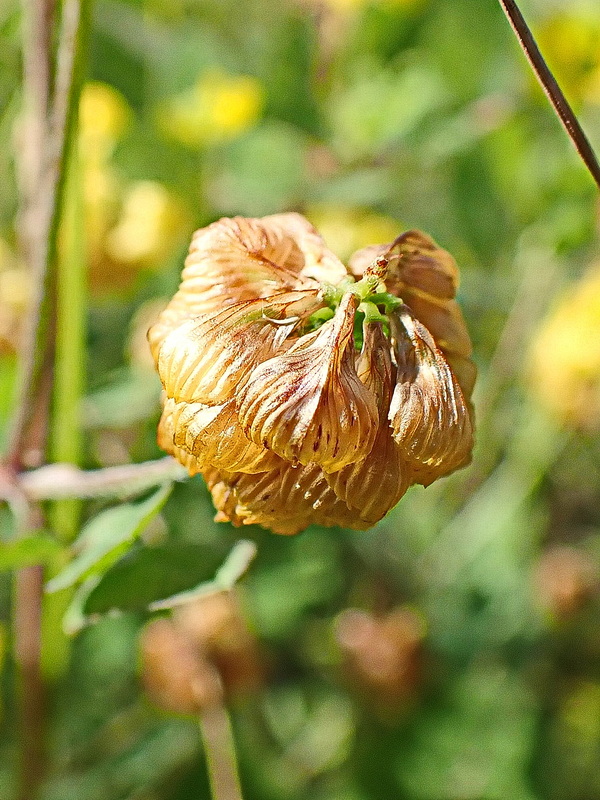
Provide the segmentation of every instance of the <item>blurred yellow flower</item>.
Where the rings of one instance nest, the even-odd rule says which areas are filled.
[[[114,170],[107,164],[90,163],[86,161],[82,164],[83,177],[83,192],[85,215],[86,244],[92,261],[98,258],[103,258],[104,241],[108,231],[117,219],[121,189],[121,184]]]
[[[365,209],[359,208],[351,208],[333,205],[322,205],[309,208],[306,215],[319,231],[331,250],[337,254],[343,261],[347,260],[352,253],[369,245],[380,242],[393,240],[402,226],[399,221],[387,216],[373,213]]]
[[[23,267],[10,247],[4,240],[0,238],[0,352],[5,351],[13,352],[17,349],[23,320],[23,316],[28,304],[32,286],[30,275]]]
[[[566,424],[592,431],[600,429],[600,264],[588,274],[559,300],[558,305],[542,324],[532,346],[528,375],[530,390],[538,401]]]
[[[110,153],[119,139],[125,132],[130,122],[131,111],[124,97],[115,89],[107,84],[92,82],[86,84],[82,92],[79,109],[79,127],[81,151],[83,159],[96,161],[105,159]]]
[[[155,181],[139,181],[129,187],[124,198],[121,218],[117,225],[108,233],[106,243],[106,252],[115,261],[125,264],[139,264],[147,266],[162,260],[169,253],[178,234],[187,228],[187,216],[181,205],[165,186]]]
[[[159,110],[159,121],[162,128],[168,136],[190,147],[213,143],[234,138],[255,124],[260,116],[264,100],[262,86],[254,77],[228,75],[218,70],[210,69],[201,75],[193,87],[173,98]]]
[[[121,289],[129,284],[139,268],[152,267],[162,262],[172,250],[179,234],[188,227],[189,219],[184,207],[162,184],[152,181],[126,182],[112,164],[112,152],[134,117],[124,97],[114,88],[106,84],[92,82],[84,87],[80,104],[80,148],[87,250],[90,270],[91,291]]]

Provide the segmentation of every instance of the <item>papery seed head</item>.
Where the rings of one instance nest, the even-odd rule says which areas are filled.
[[[407,287],[417,290],[440,299],[450,299],[454,297],[459,283],[459,272],[455,261],[449,253],[437,245],[432,238],[417,230],[410,230],[397,237],[395,241],[387,245],[378,245],[370,246],[356,252],[350,259],[349,269],[352,274],[361,277],[374,260],[384,255],[390,260],[386,280],[387,289],[398,296],[403,296]]]
[[[210,470],[205,476],[221,519],[230,520],[235,526],[257,524],[284,535],[293,535],[313,524],[328,526],[340,526],[361,530],[371,526],[359,518],[354,510],[350,508],[338,497],[330,486],[322,469],[317,464],[295,467],[282,460],[277,468],[261,475],[251,475],[236,473],[220,473]]]
[[[446,356],[470,361],[472,346],[462,313],[454,298],[459,285],[459,273],[455,260],[447,251],[441,248],[428,236],[420,231],[412,230],[401,235],[389,245],[377,245],[364,248],[352,255],[349,266],[350,273],[360,278],[375,258],[385,255],[390,260],[385,281],[387,290],[403,300],[413,314],[431,333],[437,346]],[[468,403],[474,383],[476,371],[471,361],[471,366],[464,364],[459,370],[458,380]]]
[[[426,328],[417,321],[405,306],[390,316],[397,367],[397,381],[390,406],[389,417],[395,441],[399,444],[408,459],[413,462],[418,473],[417,480],[425,485],[467,463],[473,446],[473,432],[469,413],[460,388],[447,362]]]
[[[467,463],[474,439],[469,399],[475,377],[470,341],[455,298],[459,274],[453,258],[425,234],[410,230],[390,244],[366,248],[353,256],[350,272],[361,280],[356,284],[310,224],[299,214],[279,214],[261,219],[224,219],[195,233],[180,289],[151,331],[150,338],[166,396],[159,426],[159,444],[187,467],[191,474],[202,473],[212,494],[218,519],[236,525],[259,524],[281,534],[294,534],[312,524],[365,529],[380,520],[414,482],[427,484]],[[357,354],[354,344],[361,341],[359,320],[363,319],[362,350]]]
[[[173,440],[174,445],[194,457],[194,469],[198,472],[209,467],[234,472],[260,473],[273,468],[278,460],[272,452],[251,442],[244,434],[239,424],[234,399],[220,405],[209,406],[198,403],[177,402],[172,399],[167,399],[164,413],[172,412]]]
[[[410,463],[402,449],[393,438],[391,430],[386,427],[380,427],[372,448],[368,455],[360,461],[348,465],[336,472],[326,474],[327,481],[339,499],[355,512],[359,519],[372,525],[384,517],[399,501],[414,480],[413,470]]]
[[[363,345],[359,356],[356,361],[356,371],[359,379],[375,396],[380,414],[380,419],[386,419],[395,382],[396,370],[391,358],[390,343],[383,330],[382,322],[366,322],[363,326]]]
[[[275,229],[279,229],[296,241],[303,255],[303,264],[298,273],[303,277],[313,279],[321,283],[337,284],[347,276],[347,270],[340,260],[326,247],[324,241],[313,226],[302,215],[295,213],[285,213],[273,215],[263,218],[263,222]]]
[[[257,366],[240,392],[238,409],[240,422],[247,436],[257,444],[263,444],[285,459],[295,464],[319,463],[326,471],[334,471],[365,456],[371,448],[376,432],[378,414],[374,395],[360,382],[355,370],[353,342],[353,324],[358,301],[354,295],[348,293],[342,300],[333,319],[327,322],[316,332],[300,338],[290,350]]]
[[[208,707],[222,702],[222,688],[219,676],[215,669],[193,645],[189,638],[168,619],[155,619],[142,630],[140,643],[143,681],[147,692],[154,703],[167,710],[179,713],[196,715]]]
[[[180,401],[218,404],[228,401],[256,365],[276,352],[280,345],[292,332],[298,320],[321,306],[317,289],[300,292],[287,292],[267,298],[237,303],[215,314],[182,322],[165,340],[159,352],[158,371],[168,396]],[[277,324],[288,320],[290,324]]]
[[[173,400],[166,399],[161,417],[159,421],[157,432],[157,442],[160,448],[178,460],[188,471],[192,475],[197,474],[200,470],[197,464],[197,459],[186,451],[174,444],[175,426],[174,413],[176,410],[176,405]]]
[[[401,448],[393,438],[391,428],[386,423],[395,380],[396,369],[391,360],[390,343],[384,333],[381,322],[370,322],[363,325],[363,346],[357,362],[357,373],[360,379],[376,398],[380,421],[372,448],[364,458],[346,466],[337,472],[327,475],[328,482],[338,496],[365,521],[375,525],[402,497],[412,482],[411,468]]]
[[[179,290],[149,332],[149,340],[155,359],[165,337],[184,319],[214,313],[233,303],[264,297],[286,290],[315,288],[315,279],[338,282],[347,273],[342,264],[325,246],[322,239],[308,222],[297,213],[275,215],[261,219],[236,217],[232,219],[224,218],[195,233],[185,265]]]

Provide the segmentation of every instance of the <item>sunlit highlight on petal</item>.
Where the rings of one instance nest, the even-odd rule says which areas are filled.
[[[371,448],[376,432],[378,414],[374,397],[359,380],[354,365],[353,326],[358,300],[349,293],[342,300],[334,318],[325,324],[315,333],[303,337],[287,352],[264,362],[255,369],[240,393],[239,418],[246,435],[256,443],[265,445],[293,464],[316,462],[329,471],[334,471],[365,456]]]
[[[165,339],[158,358],[158,371],[168,396],[180,401],[216,404],[225,402],[232,397],[238,386],[260,362],[274,354],[285,339],[292,333],[297,322],[320,306],[317,289],[303,292],[288,292],[268,298],[237,303],[213,315],[184,321]]]

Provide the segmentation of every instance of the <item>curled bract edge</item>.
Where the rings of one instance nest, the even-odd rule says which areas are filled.
[[[353,336],[354,322],[358,300],[353,294],[345,294],[334,316],[315,332],[302,337],[286,352],[264,361],[254,369],[240,393],[238,409],[239,420],[245,434],[256,444],[262,444],[293,465],[317,463],[326,471],[333,472],[366,456],[372,447],[378,423],[378,414],[374,397],[356,375]]]
[[[355,253],[347,270],[309,223],[296,213],[253,219],[222,219],[195,233],[179,289],[148,334],[164,390],[163,410],[158,431],[159,445],[186,466],[190,474],[202,473],[218,510],[216,519],[239,525],[258,524],[282,534],[294,534],[313,524],[365,529],[379,521],[414,483],[428,484],[468,463],[473,445],[473,411],[469,401],[475,378],[469,337],[455,297],[459,271],[451,256],[420,231],[408,231],[390,244],[372,246]]]

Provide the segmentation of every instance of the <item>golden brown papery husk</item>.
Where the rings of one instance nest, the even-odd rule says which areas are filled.
[[[348,465],[338,472],[326,474],[327,481],[338,497],[357,514],[359,518],[371,526],[384,517],[399,501],[414,480],[414,473],[402,449],[393,438],[391,430],[387,426],[380,428],[370,453],[361,461]]]
[[[459,369],[456,375],[466,400],[470,398],[477,369],[470,360],[472,345],[461,310],[454,299],[459,283],[459,272],[455,260],[447,251],[441,248],[428,235],[412,229],[399,237],[395,244],[370,246],[356,252],[350,260],[349,271],[359,278],[373,259],[386,254],[391,256],[385,282],[387,290],[404,300],[415,316],[431,333],[436,344],[445,355],[470,362]]]
[[[332,474],[325,476],[339,498],[356,511],[360,518],[370,524],[375,524],[399,501],[411,484],[412,472],[401,448],[392,437],[392,431],[387,422],[390,402],[395,382],[395,367],[391,362],[390,344],[379,321],[363,324],[363,346],[357,362],[357,373],[360,379],[376,398],[380,422],[374,444],[366,457]]]
[[[329,486],[322,470],[316,463],[295,468],[282,460],[278,468],[262,475],[234,474],[209,470],[204,474],[219,512],[218,519],[231,521],[235,526],[257,524],[284,535],[295,534],[312,524],[349,527],[360,530],[370,527],[340,500]]]
[[[284,233],[294,238],[303,254],[304,262],[299,272],[301,276],[315,279],[320,283],[336,284],[346,277],[348,273],[344,265],[326,246],[324,241],[318,232],[302,215],[292,212],[267,216],[262,219],[263,224],[280,230]]]
[[[169,402],[167,398],[158,426],[157,433],[157,442],[160,448],[178,460],[188,471],[190,475],[194,475],[198,473],[197,462],[193,456],[174,444],[174,424],[173,413],[174,409],[172,405],[168,405]]]
[[[235,407],[235,399],[221,405],[209,406],[197,403],[177,402],[172,399],[167,399],[162,415],[170,415],[171,421],[173,444],[177,447],[194,457],[194,471],[198,472],[211,466],[218,469],[233,472],[261,473],[274,468],[279,460],[272,452],[249,441],[240,428]]]
[[[290,213],[261,218],[224,218],[196,232],[193,237],[179,289],[148,334],[151,349],[155,358],[165,337],[184,319],[216,312],[233,303],[268,296],[280,291],[315,287],[314,278],[336,283],[346,274],[345,266],[325,247],[322,239],[311,225],[298,214]]]
[[[363,343],[360,354],[356,360],[356,372],[359,379],[371,393],[375,396],[380,419],[386,419],[396,378],[396,370],[391,358],[390,343],[384,332],[382,322],[364,322],[363,327]]]
[[[392,243],[385,245],[371,245],[354,253],[349,262],[349,272],[359,279],[371,262],[376,258],[384,255],[397,257],[390,259],[387,276],[385,280],[388,291],[403,297],[403,289],[407,286],[440,299],[450,299],[455,297],[459,282],[459,270],[453,257],[445,250],[439,247],[431,237],[418,230],[411,230],[402,234]]]
[[[428,331],[404,306],[391,314],[390,320],[397,365],[397,381],[390,407],[389,416],[394,438],[410,462],[414,462],[418,473],[417,482],[427,485],[437,478],[449,473],[468,462],[473,444],[473,433],[470,415],[459,385],[449,365]]]
[[[239,393],[238,414],[243,430],[252,441],[267,447],[283,458],[295,464],[319,463],[325,471],[335,471],[364,457],[370,450],[375,437],[378,419],[375,397],[358,379],[355,368],[353,342],[353,324],[358,301],[354,295],[348,294],[343,297],[334,317],[314,333],[301,337],[290,350],[257,366]]]
[[[453,257],[420,231],[408,231],[390,244],[359,250],[351,260],[350,272],[358,278],[378,256],[390,256],[384,288],[406,303],[390,315],[391,343],[380,322],[364,322],[361,354],[355,352],[353,329],[359,299],[351,293],[345,294],[333,318],[312,333],[297,336],[308,316],[323,306],[320,283],[338,285],[348,272],[308,221],[296,213],[285,213],[257,219],[222,219],[195,233],[179,290],[148,334],[166,394],[158,432],[159,445],[186,466],[190,474],[203,473],[218,512],[215,519],[239,526],[257,524],[282,534],[295,534],[312,524],[364,530],[377,522],[396,504],[411,483],[427,484],[469,462],[473,439],[470,400],[476,373],[470,340],[455,297],[459,273]]]
[[[178,401],[197,402],[211,405],[223,403],[231,398],[240,384],[257,364],[273,355],[287,336],[291,334],[297,321],[321,306],[317,290],[282,293],[271,297],[237,303],[215,314],[183,322],[165,339],[159,353],[158,371],[168,396]],[[288,318],[290,324],[281,324]]]

